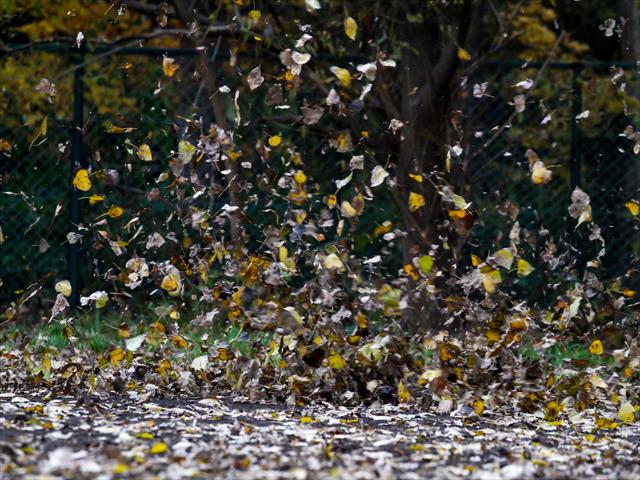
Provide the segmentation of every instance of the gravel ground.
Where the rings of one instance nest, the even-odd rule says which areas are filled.
[[[551,425],[538,415],[521,413],[499,416],[487,411],[481,418],[466,410],[443,416],[429,411],[421,412],[393,405],[351,408],[320,404],[294,409],[275,403],[251,403],[232,397],[157,399],[141,399],[115,395],[47,398],[46,392],[0,393],[0,478],[152,478],[306,479],[327,478],[366,479],[476,478],[480,479],[563,478],[640,478],[640,429],[637,423],[621,425],[612,430],[595,429],[593,410],[563,418],[562,425]]]

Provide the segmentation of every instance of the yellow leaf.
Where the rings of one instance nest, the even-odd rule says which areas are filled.
[[[123,215],[124,211],[121,207],[117,206],[113,206],[115,207],[111,207],[108,211],[107,214],[109,217],[114,219],[119,217]]]
[[[625,206],[633,216],[637,216],[640,212],[640,204],[633,200],[626,203],[625,202]]]
[[[150,447],[149,452],[152,454],[160,454],[164,453],[168,451],[168,446],[163,442],[157,442]]]
[[[144,161],[152,161],[152,153],[149,145],[147,144],[142,144],[138,149],[138,150],[137,154],[140,159]]]
[[[411,394],[402,381],[401,380],[398,384],[397,388],[398,400],[399,403],[406,403],[410,402],[411,398]]]
[[[170,273],[172,274],[165,275],[161,283],[161,288],[168,292],[173,292],[177,290],[179,285],[179,280],[178,276],[174,273]]]
[[[356,39],[357,31],[357,24],[355,20],[351,17],[346,17],[344,20],[344,27],[345,33],[351,40],[355,40]]]
[[[351,76],[350,72],[346,69],[335,66],[331,66],[330,70],[337,78],[344,87],[349,87],[351,83]]]
[[[497,342],[502,338],[502,334],[500,330],[492,329],[488,329],[485,333],[485,337],[486,337],[489,344],[493,344]]]
[[[110,352],[109,359],[110,357],[110,363],[115,365],[116,364],[122,361],[125,357],[125,351],[121,348],[116,348]]]
[[[250,18],[253,22],[257,22],[261,17],[261,12],[258,10],[252,10],[248,12],[249,19]]]
[[[336,352],[333,352],[329,355],[328,360],[328,364],[330,368],[338,370],[343,368],[346,366],[346,362],[342,356]]]
[[[589,347],[589,352],[593,355],[602,355],[604,350],[603,347],[602,342],[599,340],[594,340]]]
[[[472,254],[471,257],[471,262],[473,267],[476,267],[482,263],[483,263],[482,259],[478,256],[474,254]]]
[[[319,421],[309,416],[304,416],[300,418],[300,423],[314,423]]]
[[[269,137],[268,142],[269,146],[274,147],[274,148],[280,145],[282,141],[282,137],[278,135],[273,136]]]
[[[368,327],[368,320],[366,316],[363,313],[359,312],[355,317],[356,322],[359,328],[360,328],[364,329]]]
[[[336,195],[332,194],[330,195],[328,195],[325,200],[326,205],[331,209],[332,208],[336,205],[337,201],[337,199]]]
[[[416,181],[416,182],[421,183],[423,182],[423,178],[422,175],[416,174],[409,174],[409,177]]]
[[[449,218],[454,221],[463,219],[469,214],[469,210],[465,209],[459,209],[457,210],[449,210],[448,213]]]
[[[127,465],[122,463],[117,463],[111,472],[115,475],[122,475],[128,472],[129,469]]]
[[[501,275],[499,270],[492,270],[482,274],[482,279],[483,285],[487,293],[494,293],[498,284],[501,283]]]
[[[186,340],[180,336],[176,335],[174,335],[171,340],[173,344],[177,347],[181,348],[186,349],[188,348],[188,344]]]
[[[48,127],[48,118],[45,116],[41,124],[41,130],[40,132],[42,136],[46,136],[47,135]]]
[[[429,255],[425,255],[419,258],[418,264],[423,273],[426,274],[432,269],[434,262],[434,258]]]
[[[467,61],[471,60],[471,56],[469,52],[463,48],[459,48],[457,54],[458,52],[458,58],[463,61]]]
[[[424,197],[420,194],[413,192],[412,191],[409,195],[409,205],[410,211],[415,211],[425,205],[425,201]]]
[[[55,286],[55,291],[59,293],[62,293],[65,297],[69,297],[70,296],[72,292],[72,288],[70,283],[69,280],[63,280],[58,282],[57,282]]]
[[[129,133],[133,132],[136,128],[128,127],[119,127],[114,125],[110,125],[106,128],[107,133]]]
[[[544,184],[548,183],[552,178],[552,174],[551,170],[547,169],[542,161],[537,161],[533,166],[531,172],[531,178],[533,183],[537,185]]]
[[[518,259],[517,264],[517,275],[521,277],[525,277],[532,273],[533,270],[535,270],[530,263],[523,259]]]
[[[299,170],[294,174],[294,178],[295,182],[301,185],[305,184],[307,181],[307,177],[303,171]]]
[[[73,180],[73,184],[78,190],[83,191],[88,191],[92,188],[92,184],[89,178],[89,174],[88,170],[84,169],[79,169],[76,173]]]
[[[494,256],[496,264],[508,270],[512,267],[514,256],[511,250],[507,248],[505,248],[496,252]]]
[[[101,195],[93,194],[88,198],[89,202],[90,205],[94,205],[97,203],[104,201],[105,197]]]
[[[163,59],[162,66],[164,74],[169,77],[173,77],[173,76],[180,66],[176,63],[174,59],[169,57],[164,57]]]
[[[417,281],[419,278],[419,276],[414,267],[412,264],[406,264],[402,267],[406,275],[410,277],[413,281]]]
[[[476,414],[480,416],[484,412],[485,408],[484,401],[481,399],[476,399],[473,403],[473,408]]]
[[[217,355],[215,358],[222,361],[227,361],[231,360],[236,357],[235,356],[233,352],[227,348],[225,347],[219,347],[217,351]]]
[[[341,211],[341,215],[347,218],[352,218],[357,216],[357,212],[349,202],[345,200],[345,201],[342,202],[340,207]]]
[[[375,237],[378,237],[387,233],[391,231],[393,225],[391,221],[387,220],[380,225],[379,225],[375,228],[373,233]]]
[[[624,402],[620,407],[617,414],[617,418],[621,421],[627,423],[634,422],[635,418],[635,408],[628,402]]]
[[[552,422],[558,420],[560,413],[564,411],[564,404],[559,404],[554,401],[550,401],[545,408],[545,421]]]

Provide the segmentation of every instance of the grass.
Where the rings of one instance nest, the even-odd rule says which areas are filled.
[[[588,347],[581,343],[575,341],[569,342],[559,342],[541,352],[537,351],[530,337],[525,336],[522,341],[520,347],[520,354],[523,360],[531,362],[545,359],[555,368],[559,368],[567,362],[572,362],[586,366],[614,365],[614,360],[609,356],[600,356],[594,355],[589,352]]]

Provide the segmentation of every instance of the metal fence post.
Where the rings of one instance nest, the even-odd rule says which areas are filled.
[[[578,117],[582,110],[582,94],[580,85],[577,82],[583,66],[577,63],[572,66],[573,77],[572,75],[572,141],[571,152],[570,169],[571,187],[572,191],[580,185],[581,175],[582,156],[581,151],[581,136]]]
[[[80,48],[80,52],[75,57],[74,81],[73,90],[73,111],[72,134],[72,149],[70,175],[72,180],[76,171],[83,163],[83,150],[84,102],[83,92],[84,88],[83,83],[85,52],[84,43]],[[72,293],[70,301],[72,307],[76,307],[79,303],[79,245],[75,241],[69,244],[68,255],[68,277],[72,287]],[[76,232],[80,220],[80,214],[79,193],[70,180],[69,216],[70,232]]]

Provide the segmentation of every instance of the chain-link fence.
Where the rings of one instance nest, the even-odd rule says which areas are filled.
[[[0,244],[0,274],[3,302],[14,296],[14,292],[49,274],[77,283],[79,277],[88,278],[95,268],[91,240],[82,236],[86,224],[98,221],[112,205],[158,212],[155,218],[166,218],[173,206],[149,200],[148,194],[176,147],[176,140],[196,113],[205,129],[213,118],[197,50],[106,47],[91,50],[43,44],[0,52],[0,171],[1,178],[0,221],[4,239]],[[573,187],[580,186],[591,196],[594,220],[602,226],[608,250],[605,260],[611,273],[618,273],[628,266],[632,253],[638,246],[635,226],[624,204],[635,197],[640,183],[640,172],[633,149],[636,143],[637,73],[631,65],[616,66],[552,63],[544,65],[506,62],[476,71],[463,90],[462,107],[466,148],[463,160],[465,195],[481,213],[474,230],[478,249],[486,253],[504,245],[506,218],[516,205],[523,228],[547,228],[552,235],[570,234],[575,224],[568,218],[567,209]],[[90,195],[71,188],[71,180],[78,167],[89,165],[101,173],[108,203],[92,202]],[[131,164],[139,146],[130,143],[121,131],[153,132],[153,138],[139,138],[152,146],[153,161]],[[531,148],[553,172],[553,179],[545,185],[532,184],[526,152]],[[180,67],[169,80],[162,72],[162,57],[172,57]],[[55,84],[55,94],[46,82],[34,89],[42,77]],[[524,112],[516,112],[514,103],[523,101]],[[118,233],[114,229],[112,241],[117,245]],[[117,228],[136,228],[124,223]]]
[[[481,69],[473,75],[464,91],[465,119],[468,154],[464,160],[469,197],[478,208],[481,220],[475,228],[479,250],[487,253],[508,244],[508,228],[516,218],[523,227],[537,231],[548,229],[552,238],[567,238],[588,260],[596,257],[593,245],[588,247],[583,234],[575,232],[576,222],[568,216],[571,193],[578,186],[590,196],[594,222],[601,226],[607,249],[603,265],[611,275],[621,274],[627,269],[640,243],[636,224],[625,204],[636,199],[640,181],[638,157],[634,152],[638,139],[635,133],[638,116],[638,73],[634,64],[534,63],[509,61]],[[529,163],[539,158],[553,173],[552,179],[547,184],[533,184]]]

